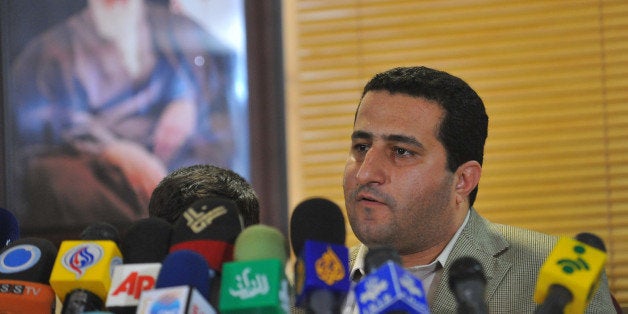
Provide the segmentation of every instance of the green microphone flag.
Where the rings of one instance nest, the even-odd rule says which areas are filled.
[[[288,285],[287,280],[284,275],[284,264],[278,259],[263,259],[261,260],[255,260],[235,262],[230,262],[223,264],[223,269],[219,308],[221,313],[230,314],[259,313],[281,314],[290,312]]]

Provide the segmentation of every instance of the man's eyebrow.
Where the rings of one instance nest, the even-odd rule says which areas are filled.
[[[425,146],[416,139],[416,138],[409,136],[394,134],[389,135],[383,135],[383,139],[389,142],[403,143],[415,146],[419,148],[423,148]],[[371,132],[356,130],[351,135],[352,140],[363,139],[373,139],[374,136]]]
[[[351,138],[352,140],[361,139],[369,139],[373,138],[373,134],[369,132],[357,130],[352,133]]]
[[[388,141],[393,142],[403,143],[415,146],[419,148],[423,148],[425,146],[414,137],[402,135],[392,134],[391,135],[387,135],[383,137]]]

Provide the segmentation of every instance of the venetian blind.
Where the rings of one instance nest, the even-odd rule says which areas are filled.
[[[288,131],[290,208],[308,196],[325,196],[344,206],[342,191],[342,174],[349,147],[353,117],[363,84],[376,72],[403,65],[424,65],[445,70],[466,80],[483,97],[490,119],[483,174],[475,208],[492,221],[520,226],[552,234],[572,236],[583,231],[593,232],[603,238],[609,251],[607,268],[611,289],[623,306],[628,303],[628,1],[414,1],[358,0],[312,1],[284,1],[284,13]],[[347,244],[356,244],[356,239],[350,236]]]

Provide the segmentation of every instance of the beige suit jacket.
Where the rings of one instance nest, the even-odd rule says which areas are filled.
[[[511,226],[492,223],[482,217],[472,208],[468,223],[462,231],[449,256],[439,281],[433,295],[433,299],[429,301],[431,313],[457,313],[457,302],[448,285],[449,275],[448,269],[454,261],[463,256],[472,256],[482,264],[487,280],[485,299],[491,313],[533,313],[536,308],[533,296],[539,270],[557,241],[557,237]],[[587,313],[615,313],[605,272],[598,289],[588,307]],[[350,261],[351,266],[356,259],[359,246],[351,248]]]

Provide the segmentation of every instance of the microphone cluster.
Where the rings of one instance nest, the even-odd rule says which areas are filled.
[[[194,202],[173,225],[155,216],[133,222],[121,239],[115,227],[106,223],[95,223],[85,229],[78,240],[64,240],[58,249],[50,241],[39,238],[20,238],[12,233],[10,239],[2,239],[4,246],[0,248],[0,313],[195,313],[289,313],[292,306],[314,314],[349,313],[429,313],[427,294],[421,281],[401,266],[401,259],[395,249],[385,246],[369,248],[364,261],[366,274],[358,282],[351,282],[350,275],[344,215],[336,204],[323,198],[314,198],[303,201],[294,209],[290,223],[290,243],[296,259],[294,263],[294,287],[290,286],[285,271],[288,258],[289,245],[281,232],[273,227],[259,224],[245,228],[234,201],[218,198],[208,198]],[[569,313],[584,312],[603,270],[606,257],[603,241],[593,234],[581,233],[574,239],[561,237],[540,270],[534,296],[537,306],[536,313]],[[458,313],[486,314],[490,312],[484,297],[486,281],[482,264],[474,258],[467,256],[455,260],[447,267],[450,291],[456,297]],[[61,309],[55,309],[57,298],[63,304]]]
[[[60,313],[64,314],[85,313],[218,313],[220,280],[223,264],[233,261],[235,240],[244,228],[235,203],[218,197],[198,200],[183,212],[180,219],[171,224],[159,218],[152,217],[138,220],[127,229],[123,237],[119,236],[117,228],[107,223],[95,223],[87,227],[80,235],[78,240],[63,240],[58,248],[48,240],[37,238],[10,239],[7,246],[0,249],[0,313]],[[56,310],[57,298],[63,306]]]

